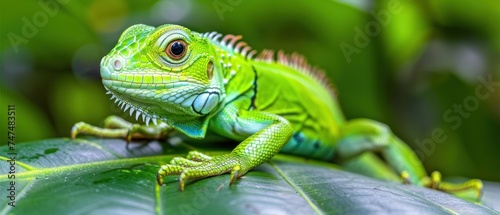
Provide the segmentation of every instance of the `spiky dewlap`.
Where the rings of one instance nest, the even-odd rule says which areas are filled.
[[[105,87],[107,91],[106,94],[111,94],[111,96],[110,100],[115,100],[114,102],[118,104],[116,105],[125,112],[129,111],[130,116],[133,116],[134,111],[135,113],[135,119],[138,120],[140,115],[141,117],[142,115],[142,121],[145,122],[146,126],[149,126],[150,121],[152,121],[154,125],[159,125],[159,117],[155,116],[151,116],[147,114],[140,109],[136,108],[129,104],[121,100],[113,94],[110,90]]]

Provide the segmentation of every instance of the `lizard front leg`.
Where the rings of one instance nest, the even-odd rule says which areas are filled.
[[[158,172],[157,177],[157,182],[161,185],[165,176],[170,175],[179,174],[179,190],[184,191],[185,181],[192,179],[198,179],[221,174],[231,172],[230,181],[230,185],[238,178],[254,167],[258,166],[267,161],[277,154],[288,141],[291,137],[293,132],[291,124],[285,119],[279,116],[265,112],[241,110],[231,117],[237,117],[234,129],[255,129],[255,127],[263,127],[263,128],[242,141],[231,153],[210,157],[197,152],[195,157],[190,153],[186,159],[182,158],[174,158],[170,164],[163,165]],[[250,127],[237,127],[240,125],[246,125]],[[227,120],[230,116],[226,115],[223,117]]]
[[[165,137],[174,130],[166,124],[161,122],[156,125],[148,126],[136,124],[131,123],[119,117],[113,115],[108,117],[104,121],[104,128],[97,127],[83,122],[79,122],[74,125],[71,130],[71,138],[74,139],[77,135],[82,134],[100,137],[111,138],[118,138],[125,139],[130,142],[133,139],[148,139],[152,140],[165,138]]]

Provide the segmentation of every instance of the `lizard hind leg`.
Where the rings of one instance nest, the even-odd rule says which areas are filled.
[[[397,137],[393,137],[390,146],[383,149],[382,153],[387,162],[399,172],[402,178],[405,183],[414,184],[452,194],[461,198],[479,201],[481,197],[483,188],[482,181],[478,179],[473,179],[460,183],[444,182],[440,173],[437,171],[432,172],[430,176],[428,176],[423,168],[423,164],[419,160],[415,153]],[[421,174],[419,169],[423,170],[424,175]]]
[[[463,183],[450,183],[441,181],[441,174],[437,172],[432,173],[430,177],[427,174],[422,163],[414,152],[404,142],[394,135],[386,125],[372,120],[364,119],[356,119],[347,123],[343,130],[343,136],[336,147],[341,160],[346,160],[359,155],[365,152],[380,152],[385,161],[401,176],[403,183],[410,184],[414,184],[434,189],[453,194],[462,198],[473,199],[479,200],[482,192],[482,182],[476,178]],[[463,193],[472,193],[476,198],[470,198],[469,195],[463,195]],[[383,176],[379,176],[375,175],[374,177],[381,178],[386,178]],[[370,163],[365,165],[371,165]]]

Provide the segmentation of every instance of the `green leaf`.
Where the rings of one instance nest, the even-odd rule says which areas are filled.
[[[159,187],[156,183],[155,176],[160,164],[168,162],[172,157],[184,155],[190,146],[183,145],[176,147],[155,141],[147,143],[133,143],[127,144],[121,140],[91,139],[51,139],[15,145],[15,173],[8,173],[12,170],[9,161],[11,152],[7,146],[0,148],[1,170],[0,186],[3,192],[0,202],[0,214],[213,214],[270,214],[391,213],[487,214],[499,214],[494,210],[484,205],[466,201],[438,191],[374,179],[341,170],[335,165],[291,156],[279,155],[269,162],[251,171],[232,186],[228,187],[229,175],[222,175],[188,183],[184,192],[179,192],[176,177],[172,176],[166,178],[166,185]],[[15,188],[15,207],[10,207],[7,189]],[[225,152],[208,150],[208,154],[219,154]],[[14,180],[9,179],[8,175],[16,175]],[[16,183],[11,187],[11,181]]]

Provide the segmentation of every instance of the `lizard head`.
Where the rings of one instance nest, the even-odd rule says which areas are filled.
[[[224,95],[223,78],[222,69],[219,63],[214,62],[215,51],[210,42],[199,34],[181,26],[175,25],[163,25],[156,28],[154,27],[140,24],[129,27],[122,34],[116,46],[101,61],[101,67],[100,71],[103,84],[108,91],[126,112],[129,108],[131,116],[135,110],[136,119],[141,115],[147,125],[151,119],[155,124],[159,119],[189,136],[200,138],[204,136],[209,118],[220,108]]]

